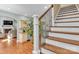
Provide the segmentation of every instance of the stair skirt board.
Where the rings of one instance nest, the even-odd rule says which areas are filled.
[[[79,46],[74,45],[65,43],[60,42],[47,39],[46,38],[46,43],[52,45],[53,45],[66,49],[76,52],[79,52]]]
[[[71,22],[73,23],[69,22],[71,23],[67,22],[69,23],[55,23],[54,26],[79,26],[79,22]]]
[[[55,33],[51,32],[53,33],[49,32],[49,34],[47,35],[55,37],[64,38],[66,39],[79,41],[79,35],[75,35],[65,34],[59,33]]]
[[[67,32],[78,33],[79,33],[79,28],[61,28],[55,27],[51,27],[50,30],[52,31],[56,31]]]
[[[44,54],[56,54],[56,53],[51,51],[44,48],[41,48],[41,52]]]
[[[60,22],[71,21],[79,21],[79,18],[74,18],[76,19],[73,18],[71,19],[65,19],[55,20],[55,22]]]

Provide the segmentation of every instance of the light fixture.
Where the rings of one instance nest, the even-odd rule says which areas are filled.
[[[44,9],[47,9],[49,7],[45,6]]]
[[[27,16],[27,14],[22,14],[25,16]]]
[[[11,8],[8,8],[9,11]]]

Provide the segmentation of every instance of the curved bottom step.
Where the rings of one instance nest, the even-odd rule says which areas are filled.
[[[79,54],[78,52],[76,52],[66,49],[52,45],[46,44],[43,46],[43,48],[55,53],[60,54]],[[43,52],[44,52],[44,51],[43,50]]]
[[[57,54],[53,52],[44,48],[41,48],[42,55],[43,54]]]

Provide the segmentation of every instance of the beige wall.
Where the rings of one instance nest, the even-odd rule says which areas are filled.
[[[76,4],[76,6],[79,12],[79,4]]]
[[[54,18],[55,18],[58,12],[59,8],[65,7],[73,4],[54,4]],[[78,6],[79,8],[79,5]]]
[[[60,7],[65,7],[70,5],[72,4],[61,4]]]
[[[60,7],[60,4],[54,4],[54,18],[55,18],[57,14]]]

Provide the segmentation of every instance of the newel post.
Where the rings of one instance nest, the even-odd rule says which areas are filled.
[[[32,42],[34,42],[33,47],[33,53],[35,54],[39,54],[40,53],[39,42],[39,19],[37,15],[34,15],[33,18],[33,27],[34,25],[33,30],[34,41]]]

